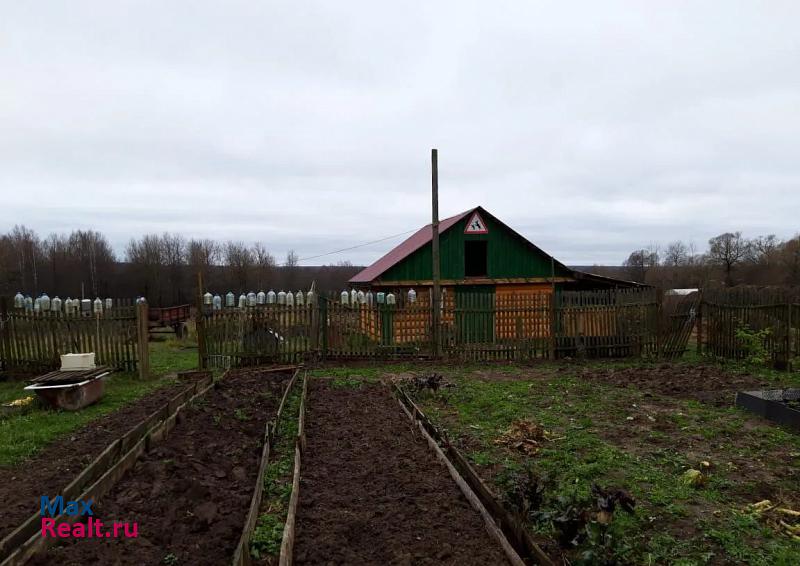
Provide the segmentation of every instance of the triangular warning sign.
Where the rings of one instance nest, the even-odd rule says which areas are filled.
[[[485,223],[477,211],[476,211],[471,217],[465,228],[464,233],[467,234],[488,234],[488,230]]]

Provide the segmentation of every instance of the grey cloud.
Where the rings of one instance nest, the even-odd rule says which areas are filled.
[[[26,2],[7,6],[0,24],[0,192],[0,231],[22,222],[43,233],[90,227],[106,232],[120,251],[129,238],[150,230],[263,242],[280,258],[292,247],[304,258],[415,228],[429,221],[429,147],[440,147],[442,216],[481,204],[567,264],[618,263],[635,247],[683,238],[703,246],[709,237],[730,229],[791,236],[798,231],[800,164],[796,158],[800,132],[800,40],[796,30],[800,7],[796,2],[613,3],[503,3],[489,10],[487,3],[381,3],[195,2],[85,2]],[[367,263],[385,252],[393,240],[326,259]]]

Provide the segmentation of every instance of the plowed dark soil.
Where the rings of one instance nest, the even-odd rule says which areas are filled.
[[[730,406],[734,404],[736,392],[750,389],[777,388],[776,384],[752,375],[731,373],[720,367],[709,365],[664,364],[659,366],[652,366],[594,369],[584,368],[579,374],[581,378],[601,381],[612,385],[631,388],[650,393],[667,395],[672,397],[697,400],[717,406]]]
[[[306,423],[307,447],[304,453],[294,557],[296,564],[507,564],[499,544],[490,537],[479,514],[471,507],[449,475],[384,386],[364,384],[358,389],[332,387],[326,383],[312,382],[309,393],[309,405]]]
[[[107,525],[113,521],[138,523],[138,538],[72,539],[35,558],[33,564],[146,564],[217,565],[228,564],[240,536],[255,485],[266,422],[273,417],[290,374],[248,372],[230,375],[202,398],[188,407],[184,418],[164,441],[143,457],[106,496],[94,505],[94,517]]]
[[[8,534],[31,515],[39,510],[39,497],[43,495],[54,496],[67,485],[112,442],[155,411],[189,384],[182,383],[157,389],[133,403],[90,422],[65,438],[53,442],[31,458],[15,466],[0,468],[0,500],[4,505],[4,511],[0,516],[0,539]]]

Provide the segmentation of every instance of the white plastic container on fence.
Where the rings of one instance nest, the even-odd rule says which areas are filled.
[[[49,296],[45,293],[44,292],[40,298],[40,306],[42,311],[49,311],[51,306],[51,300]]]
[[[241,310],[242,309],[246,308],[247,304],[247,297],[244,293],[239,296],[238,302],[238,306]]]
[[[57,313],[61,312],[62,306],[62,301],[57,294],[52,300],[51,303],[51,311]]]
[[[386,296],[384,292],[377,292],[376,296],[376,300],[377,304],[384,304],[385,302],[385,298]]]
[[[309,305],[313,305],[315,302],[315,294],[313,291],[309,290],[306,295],[306,304]]]
[[[356,290],[352,288],[350,295],[350,301],[351,305],[356,306],[358,305],[358,294]]]
[[[24,306],[25,310],[30,311],[32,311],[34,303],[33,299],[29,296],[25,296],[24,301]]]
[[[256,306],[257,298],[255,293],[251,291],[247,295],[247,306],[252,307]]]
[[[281,290],[277,294],[277,304],[281,305],[285,305],[286,303],[286,292],[285,292]]]
[[[267,294],[267,304],[275,304],[277,299],[277,296],[275,292],[271,289]]]
[[[305,303],[303,292],[301,291],[297,291],[295,295],[295,304],[298,306],[304,306],[304,301]]]
[[[393,293],[389,293],[386,297],[386,303],[389,305],[395,305],[396,303],[395,295]]]
[[[370,306],[374,305],[374,296],[371,290],[368,290],[366,294],[365,295],[366,304]]]
[[[41,298],[36,298],[33,304],[33,313],[37,313],[41,312]]]
[[[366,304],[366,297],[365,293],[361,290],[360,289],[357,293],[357,299],[358,303],[362,305]]]
[[[24,308],[25,306],[25,297],[20,293],[22,292],[18,292],[14,297],[14,307],[17,308]]]
[[[291,291],[290,291],[286,293],[286,305],[292,307],[294,306],[294,296]]]
[[[346,290],[345,290],[341,292],[340,297],[340,301],[342,305],[346,305],[349,303],[349,299],[350,293]]]
[[[98,297],[94,300],[93,307],[93,312],[97,314],[102,314],[103,310],[103,300]]]
[[[225,297],[225,306],[228,307],[234,307],[235,305],[236,298],[233,292],[228,292]]]
[[[104,303],[105,309],[106,310],[111,310],[113,307],[113,299],[111,298],[106,298]]]
[[[222,299],[220,295],[217,294],[213,296],[212,301],[212,309],[215,310],[221,310],[222,306]]]
[[[203,296],[203,304],[207,306],[212,304],[213,299],[213,295],[209,292],[205,292]]]
[[[415,290],[412,288],[408,290],[408,299],[409,303],[415,303],[417,298],[417,294]]]
[[[256,302],[258,305],[262,305],[266,304],[266,293],[262,290],[261,290],[257,293],[256,298]]]

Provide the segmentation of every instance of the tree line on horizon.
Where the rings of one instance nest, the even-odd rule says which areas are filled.
[[[19,292],[33,296],[46,292],[51,296],[72,297],[146,297],[150,305],[159,306],[192,303],[197,295],[198,273],[202,275],[204,289],[223,294],[231,290],[237,293],[262,290],[307,290],[314,281],[319,291],[340,290],[359,269],[348,262],[321,266],[300,266],[298,255],[291,249],[281,265],[260,241],[250,245],[240,241],[216,241],[209,239],[188,239],[175,233],[151,234],[129,240],[121,257],[116,254],[106,236],[94,230],[76,230],[69,233],[51,233],[44,239],[27,227],[18,225],[0,237],[0,296],[9,296]]]
[[[307,290],[314,280],[319,291],[341,290],[360,268],[347,262],[321,266],[300,266],[297,254],[291,250],[280,264],[263,243],[186,238],[175,233],[149,234],[129,240],[121,256],[117,255],[105,235],[94,230],[76,230],[69,233],[51,233],[44,239],[26,226],[18,225],[0,236],[0,296],[10,296],[19,291],[34,297],[44,292],[63,297],[146,297],[153,306],[166,306],[193,302],[197,296],[198,272],[202,276],[205,289],[216,293],[279,290]],[[621,266],[593,266],[594,273],[643,282],[666,289],[741,285],[800,285],[800,235],[784,241],[771,234],[748,239],[739,232],[727,232],[710,239],[706,251],[699,251],[692,245],[677,239],[663,248],[653,245],[633,251]]]
[[[740,231],[724,233],[709,239],[706,251],[698,251],[693,244],[675,240],[663,248],[653,245],[633,251],[623,263],[621,271],[629,279],[666,289],[675,288],[699,288],[721,286],[751,285],[760,286],[800,286],[800,235],[783,241],[773,234],[751,238],[746,238]],[[611,269],[598,267],[599,274],[610,274]]]

